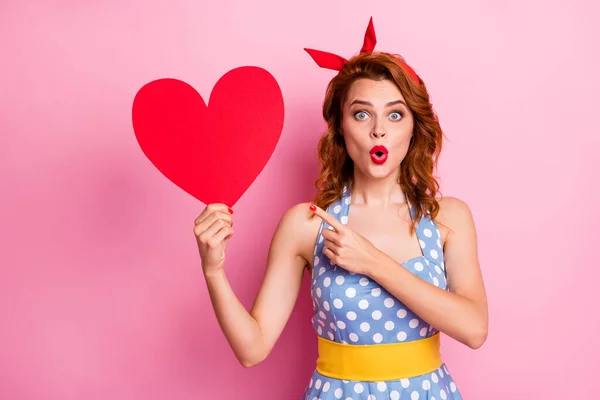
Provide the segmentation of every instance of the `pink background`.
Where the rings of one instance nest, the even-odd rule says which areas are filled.
[[[471,206],[478,226],[481,262],[489,296],[490,330],[486,345],[476,352],[444,337],[443,354],[465,399],[576,399],[596,395],[599,326],[597,240],[600,219],[597,151],[600,141],[598,125],[599,61],[597,49],[599,5],[598,1],[468,1],[402,2],[312,1],[285,2],[272,0],[259,2],[236,1],[66,2],[52,6],[13,1],[0,4],[0,171],[0,399],[299,399],[314,366],[316,338],[310,327],[310,300],[306,278],[296,309],[276,347],[265,363],[251,369],[241,368],[219,330],[206,292],[192,230],[193,220],[205,207],[161,176],[140,151],[132,130],[130,105],[139,87],[155,78],[172,77],[188,81],[206,100],[215,82],[229,69],[252,64],[269,70],[279,82],[286,102],[286,119],[279,145],[263,172],[235,207],[236,234],[228,249],[228,275],[242,302],[250,308],[262,277],[270,238],[282,213],[293,204],[311,199],[316,171],[315,145],[324,127],[319,110],[325,88],[333,72],[319,69],[302,49],[307,46],[350,56],[359,50],[368,19],[372,14],[379,40],[377,49],[401,52],[425,80],[448,140],[440,164],[443,194],[460,197]]]

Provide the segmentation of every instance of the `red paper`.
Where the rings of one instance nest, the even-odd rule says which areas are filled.
[[[255,180],[271,157],[280,137],[284,119],[284,106],[282,93],[274,77],[264,69],[256,67],[240,67],[230,71],[220,78],[212,92],[207,106],[196,90],[185,82],[174,79],[161,79],[150,82],[141,88],[135,96],[132,111],[133,126],[137,140],[143,152],[160,172],[180,188],[205,204],[222,203],[233,206]]]

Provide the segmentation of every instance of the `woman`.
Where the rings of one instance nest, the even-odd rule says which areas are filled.
[[[474,349],[479,348],[487,338],[487,301],[478,260],[475,228],[468,205],[453,197],[437,198],[438,184],[432,174],[441,147],[443,134],[423,82],[400,56],[373,52],[375,36],[371,20],[361,53],[350,60],[314,50],[307,50],[320,66],[340,71],[329,84],[323,108],[328,130],[319,142],[319,156],[322,167],[317,184],[318,193],[314,202],[298,204],[286,212],[276,230],[270,247],[265,277],[250,313],[240,303],[228,283],[223,269],[226,243],[232,234],[232,211],[224,204],[210,204],[194,222],[205,278],[218,321],[237,358],[246,367],[256,365],[267,357],[287,322],[296,301],[305,267],[312,273],[312,295],[315,314],[312,321],[318,336],[319,356],[316,368],[304,394],[304,399],[462,399],[439,354],[439,331]]]

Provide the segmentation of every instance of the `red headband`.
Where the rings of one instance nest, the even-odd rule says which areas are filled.
[[[341,71],[344,65],[348,60],[340,56],[330,53],[312,49],[305,48],[305,50],[321,68],[332,69],[332,70]],[[377,42],[372,18],[371,16],[365,35],[363,45],[360,52],[362,54],[372,52]],[[398,60],[405,70],[418,85],[420,81],[417,75],[411,67],[401,60]]]

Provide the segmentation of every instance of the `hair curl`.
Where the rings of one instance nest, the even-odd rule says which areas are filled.
[[[441,149],[444,135],[422,79],[418,85],[404,70],[399,60],[405,61],[401,56],[382,52],[359,54],[349,60],[338,74],[329,83],[323,105],[323,116],[327,124],[327,130],[318,142],[318,157],[320,165],[320,174],[315,183],[317,193],[314,203],[320,207],[325,209],[339,198],[346,183],[352,184],[353,180],[354,164],[347,152],[344,139],[341,134],[342,108],[352,85],[357,79],[364,78],[376,80],[389,80],[396,83],[414,117],[414,129],[408,151],[400,166],[398,182],[414,208],[413,230],[421,217],[428,212],[431,218],[435,219],[439,211],[439,204],[436,198],[439,188],[439,184],[433,175]]]

